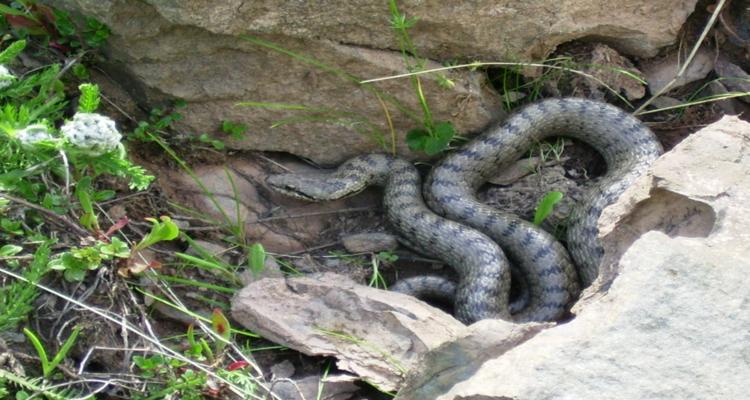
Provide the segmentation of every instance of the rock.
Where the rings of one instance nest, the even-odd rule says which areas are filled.
[[[187,250],[187,254],[200,257],[205,254],[211,257],[214,257],[224,262],[228,263],[232,262],[229,252],[229,249],[219,244],[202,240],[193,240]]]
[[[735,92],[739,92],[750,93],[750,75],[745,72],[742,68],[726,59],[725,57],[719,57],[716,61],[714,69],[719,78],[724,78],[719,82],[718,82]],[[738,98],[745,102],[750,103],[750,96],[746,95]]]
[[[360,387],[356,385],[353,377],[346,375],[332,375],[323,379],[317,376],[310,376],[298,380],[286,379],[282,379],[272,382],[271,387],[271,392],[281,400],[309,400],[313,399],[326,400],[344,400],[351,399],[355,392],[359,391]],[[321,388],[319,395],[319,388]]]
[[[291,378],[295,372],[295,368],[293,364],[288,360],[283,361],[274,365],[270,368],[272,375],[274,379],[284,379]]]
[[[344,276],[329,273],[311,277],[300,277],[284,279],[263,279],[244,288],[232,299],[232,316],[238,323],[270,340],[309,355],[336,357],[338,369],[351,372],[387,391],[399,389],[406,372],[412,368],[420,355],[457,336],[465,327],[449,315],[412,297],[359,285]]]
[[[248,285],[255,281],[266,278],[280,278],[284,276],[279,265],[271,256],[267,256],[264,261],[264,267],[261,271],[257,272],[247,269],[242,272],[238,276],[243,285]]]
[[[346,250],[351,253],[370,253],[395,250],[398,246],[397,237],[392,234],[381,232],[372,232],[368,233],[352,234],[342,238],[342,243]]]
[[[686,55],[678,50],[661,59],[645,62],[641,65],[641,69],[647,82],[651,93],[656,94],[661,90],[675,78],[683,63]],[[714,61],[715,57],[714,52],[706,48],[701,48],[697,53],[683,75],[682,75],[670,86],[670,90],[704,78],[711,72],[714,67]]]
[[[420,380],[416,374],[411,377],[397,399],[586,399],[595,398],[618,399],[649,398],[670,399],[745,398],[750,377],[750,342],[747,328],[750,324],[750,258],[750,234],[746,229],[750,216],[750,124],[733,117],[727,117],[688,138],[656,162],[651,171],[626,192],[616,204],[604,211],[600,224],[608,254],[605,262],[615,262],[586,292],[573,311],[577,316],[571,321],[543,331],[515,347],[485,361],[479,355],[480,365],[450,355],[470,352],[461,341],[445,344],[438,350],[425,356],[425,360],[443,360],[414,369],[451,370],[451,379]],[[487,349],[492,352],[494,342],[489,342]],[[622,258],[611,256],[622,251]]]
[[[584,62],[583,72],[596,77],[598,81],[587,77],[575,76],[575,87],[588,87],[594,98],[605,101],[606,96],[613,91],[618,94],[623,93],[628,100],[641,99],[645,94],[644,84],[631,76],[641,76],[642,74],[629,60],[610,47],[603,44],[594,44],[589,57]],[[629,74],[623,73],[624,70]]]
[[[187,101],[180,127],[189,133],[217,132],[222,121],[244,123],[251,129],[241,140],[222,136],[231,148],[290,152],[322,164],[336,164],[351,156],[378,149],[390,149],[389,119],[395,128],[397,151],[413,158],[403,139],[407,131],[418,126],[422,116],[415,92],[408,79],[389,80],[368,85],[355,83],[359,79],[389,76],[406,71],[396,36],[388,22],[391,18],[386,2],[355,1],[317,2],[250,2],[235,0],[165,0],[56,0],[54,4],[99,18],[111,28],[108,71],[127,86],[145,109],[175,97]],[[652,56],[662,47],[674,43],[678,31],[698,0],[623,0],[614,8],[609,0],[579,0],[501,3],[483,0],[459,3],[403,1],[399,4],[405,16],[418,18],[410,33],[418,53],[427,58],[426,68],[441,67],[443,62],[454,60],[513,61],[540,61],[562,43],[583,38],[596,38],[629,55]],[[461,134],[477,132],[502,115],[500,103],[482,72],[463,69],[444,73],[456,84],[447,88],[438,74],[421,75],[422,87],[435,120],[452,120]],[[278,107],[239,107],[235,104],[247,101],[304,105],[313,109],[303,110]],[[262,45],[243,36],[250,35],[272,45]],[[304,61],[301,55],[316,58],[318,65]]]
[[[486,319],[479,321],[471,325],[459,338],[445,343],[435,350],[425,354],[424,358],[420,361],[419,368],[415,368],[409,375],[404,389],[399,392],[399,398],[428,399],[434,399],[457,381],[463,380],[469,377],[485,362],[490,359],[499,357],[520,344],[532,338],[541,331],[554,325],[550,323],[538,323],[516,324],[507,321]]]
[[[741,115],[740,106],[736,99],[730,97],[723,100],[718,100],[714,102],[721,110],[724,115]],[[710,96],[716,96],[713,98],[721,98],[726,96],[730,93],[725,84],[717,80],[709,83],[706,88]]]

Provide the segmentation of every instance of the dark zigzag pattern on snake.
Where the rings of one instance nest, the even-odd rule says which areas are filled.
[[[455,309],[457,318],[468,323],[487,318],[498,318],[517,321],[546,321],[560,318],[579,293],[581,285],[588,286],[597,276],[603,250],[598,240],[597,220],[606,206],[614,202],[622,193],[662,152],[662,148],[651,131],[631,115],[609,104],[578,98],[544,100],[524,107],[501,124],[494,125],[462,148],[448,155],[431,170],[422,192],[420,175],[411,163],[388,155],[372,154],[353,158],[332,172],[319,175],[280,174],[269,177],[267,181],[272,188],[287,195],[314,201],[330,200],[357,193],[369,185],[385,186],[384,206],[388,220],[396,229],[406,245],[445,262],[457,271],[459,278],[455,291]],[[476,190],[498,171],[519,158],[534,144],[548,137],[562,135],[588,143],[602,155],[607,165],[607,172],[593,184],[572,214],[567,233],[568,251],[550,234],[530,223],[479,202],[476,198]],[[508,258],[523,276],[528,298],[527,307],[511,315],[509,304],[511,271]]]

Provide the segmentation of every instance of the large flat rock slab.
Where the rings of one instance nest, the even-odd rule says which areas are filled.
[[[406,373],[413,368],[421,355],[447,341],[455,338],[465,329],[464,325],[447,314],[410,296],[360,285],[341,275],[326,273],[315,276],[287,278],[266,278],[246,286],[232,299],[232,317],[242,325],[270,340],[309,355],[335,357],[339,368],[351,372],[387,391],[399,389]]]
[[[230,148],[289,152],[323,164],[336,164],[354,155],[375,150],[393,150],[413,158],[403,139],[409,129],[418,128],[423,117],[414,87],[407,78],[372,84],[378,95],[352,81],[398,74],[406,72],[386,1],[307,1],[303,2],[220,0],[57,0],[52,3],[96,17],[111,27],[108,72],[125,86],[146,109],[175,98],[187,101],[180,127],[189,134],[218,133],[223,120],[245,124],[251,129],[239,140],[220,134]],[[427,59],[425,68],[439,67],[457,60],[522,62],[543,60],[560,44],[579,39],[597,39],[624,53],[644,57],[655,55],[660,48],[674,43],[684,21],[695,8],[696,0],[621,0],[615,5],[609,0],[522,1],[479,0],[470,2],[398,1],[403,15],[417,18],[411,33],[417,52]],[[435,74],[422,76],[422,87],[435,121],[452,121],[460,134],[476,133],[503,116],[500,99],[492,90],[483,72],[464,69],[445,74],[455,85],[449,86]],[[236,107],[242,101],[286,103],[311,107],[318,111],[292,109]],[[242,39],[247,34],[272,43],[276,48],[297,53],[293,56]],[[317,60],[318,66],[303,61],[299,55]],[[388,122],[393,124],[394,140]]]

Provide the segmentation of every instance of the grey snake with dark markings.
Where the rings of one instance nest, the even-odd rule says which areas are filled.
[[[468,323],[487,318],[497,318],[516,321],[547,321],[559,319],[577,297],[581,286],[588,286],[596,278],[603,251],[598,239],[597,221],[603,209],[614,202],[622,193],[662,152],[661,146],[651,131],[631,115],[609,104],[579,98],[546,99],[524,107],[503,122],[490,128],[460,149],[449,154],[430,171],[423,189],[418,171],[410,162],[384,154],[373,154],[356,157],[339,166],[335,171],[319,175],[282,174],[270,176],[267,181],[273,189],[291,196],[314,201],[331,200],[357,193],[369,185],[385,186],[384,205],[387,218],[399,233],[400,239],[407,246],[445,262],[457,271],[459,278],[455,291],[454,309],[459,320]],[[528,222],[479,202],[475,195],[480,186],[504,167],[520,158],[533,144],[552,136],[567,136],[587,143],[602,155],[608,170],[586,193],[584,199],[573,211],[567,233],[568,252],[551,234]],[[526,307],[512,311],[510,303],[511,265],[522,277],[528,294]]]

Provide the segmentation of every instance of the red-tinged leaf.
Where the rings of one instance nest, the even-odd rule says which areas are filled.
[[[218,334],[224,338],[228,340],[230,336],[230,327],[228,319],[227,319],[219,308],[214,308],[212,314],[212,326],[214,331]]]
[[[247,361],[241,360],[233,362],[225,369],[228,371],[232,371],[248,367],[250,365]]]
[[[35,14],[42,16],[44,20],[53,23],[57,20],[56,19],[53,9],[49,7],[44,5],[39,4],[35,4],[31,7]]]
[[[231,336],[231,329],[230,324],[228,320],[219,308],[214,308],[211,319],[214,332],[221,336],[225,341],[216,340],[216,344],[215,342],[217,352],[221,352],[227,343],[224,342],[230,340]]]
[[[56,41],[49,41],[49,46],[58,50],[63,53],[67,54],[68,53],[72,50],[71,48],[65,45],[57,43]]]
[[[44,32],[44,27],[40,22],[25,16],[5,14],[5,17],[9,24],[14,28],[24,28],[29,29],[30,33],[34,33],[39,34]]]
[[[107,230],[104,234],[105,237],[111,237],[111,235],[118,231],[128,224],[129,220],[127,216],[121,218]]]

